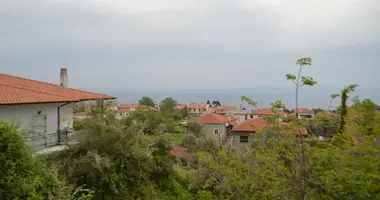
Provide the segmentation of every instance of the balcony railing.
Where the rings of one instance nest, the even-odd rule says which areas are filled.
[[[27,137],[27,140],[37,149],[41,149],[54,146],[65,144],[68,142],[68,138],[72,135],[74,134],[74,130],[70,128],[64,128],[66,129],[59,130],[55,133],[52,133],[35,135]]]

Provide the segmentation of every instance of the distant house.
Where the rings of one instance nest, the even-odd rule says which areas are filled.
[[[232,129],[232,145],[235,147],[239,148],[243,148],[247,147],[250,142],[251,138],[251,134],[255,133],[265,128],[266,127],[266,123],[264,119],[262,118],[255,118],[248,120],[236,126]]]
[[[76,121],[80,121],[86,118],[90,117],[89,113],[85,112],[76,112],[78,113],[74,113],[73,119]]]
[[[173,108],[176,109],[180,109],[178,110],[186,108],[188,106],[185,104],[178,104]]]
[[[173,146],[171,150],[170,149],[169,154],[173,156],[186,162],[187,163],[191,162],[194,158],[193,157],[190,153],[187,152],[186,148],[178,146]]]
[[[287,115],[287,113],[282,111],[275,111],[271,108],[260,108],[262,109],[258,109],[251,112],[251,114],[250,118],[260,118],[266,116],[272,116],[276,115],[285,116]]]
[[[138,109],[150,109],[154,110],[157,108],[153,107],[144,105],[134,104],[118,104],[118,109],[126,109],[130,111],[136,111]]]
[[[299,118],[314,118],[315,116],[315,114],[313,110],[310,110],[306,108],[297,108],[299,109],[295,109],[294,112],[297,113],[298,113]]]
[[[203,114],[207,113],[208,109],[209,109],[209,105],[207,104],[192,103],[188,103],[190,104],[187,104],[188,114],[191,117],[195,117],[203,115]]]
[[[226,143],[230,137],[230,133],[233,126],[237,124],[236,119],[230,116],[211,113],[213,114],[206,114],[199,117],[194,120],[202,124],[203,124],[203,130],[207,137],[213,138],[218,143],[216,144]]]
[[[116,119],[120,119],[119,120],[126,118],[131,112],[134,112],[130,110],[125,108],[120,108],[120,109],[116,111]]]
[[[17,123],[26,136],[36,148],[44,148],[61,144],[67,139],[67,135],[72,132],[74,116],[73,111],[75,103],[83,101],[100,100],[114,99],[116,97],[68,88],[67,75],[67,69],[63,68],[60,75],[61,79],[59,85],[3,74],[0,74],[0,120]]]
[[[249,119],[250,119],[250,115],[248,111],[239,109],[234,108],[236,109],[226,110],[219,110],[215,112],[218,114],[219,114],[231,116],[236,118],[237,119],[237,123],[241,123]]]
[[[225,111],[232,111],[237,110],[239,109],[234,106],[228,105],[224,105],[222,106],[216,107],[216,111],[218,112],[223,111],[227,112]]]
[[[232,130],[232,145],[237,148],[243,148],[248,147],[251,141],[252,134],[254,134],[268,127],[268,126],[264,118],[253,118],[235,126]],[[288,134],[293,134],[305,136],[308,135],[307,130],[304,128],[298,128],[286,127],[288,124],[283,122],[282,121],[280,125],[285,127],[285,128],[282,129],[283,133]]]

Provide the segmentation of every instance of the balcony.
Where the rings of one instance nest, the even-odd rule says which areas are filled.
[[[67,144],[69,137],[74,134],[74,130],[71,128],[67,128],[59,130],[55,133],[39,134],[27,137],[27,139],[37,150],[41,150],[47,148],[55,146],[63,145]]]

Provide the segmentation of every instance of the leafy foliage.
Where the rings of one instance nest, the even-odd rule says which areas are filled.
[[[193,121],[188,121],[186,128],[180,127],[177,121],[186,118],[187,108],[182,110],[174,109],[177,102],[170,97],[162,101],[160,106],[161,110],[138,109],[121,121],[115,119],[112,102],[99,101],[85,106],[85,110],[91,114],[91,118],[85,119],[75,125],[78,129],[74,139],[79,143],[71,146],[68,150],[45,157],[34,155],[34,150],[25,144],[25,140],[15,126],[0,121],[0,199],[46,199],[79,200],[102,199],[123,200],[127,199],[148,200],[231,200],[279,199],[380,199],[380,117],[377,112],[378,106],[369,99],[361,100],[357,97],[352,98],[353,106],[346,105],[357,85],[350,85],[342,90],[341,94],[331,94],[331,100],[341,96],[341,104],[336,115],[319,110],[314,119],[299,119],[293,115],[285,117],[278,115],[265,117],[265,128],[250,135],[246,148],[239,148],[229,145],[216,145],[215,141],[207,136],[206,131],[210,128]],[[286,75],[296,86],[296,99],[298,99],[298,89],[304,85],[315,85],[313,78],[301,76],[302,67],[312,65],[312,58],[302,58],[296,61],[300,68],[297,75]],[[286,109],[281,100],[271,103],[273,112]],[[256,108],[258,103],[243,95],[241,99]],[[184,156],[188,158],[184,164],[174,157]],[[213,106],[220,106],[220,102],[212,101]],[[303,128],[308,128],[307,136]],[[182,146],[173,149],[173,145]],[[326,139],[321,140],[318,136],[322,136]]]
[[[145,96],[144,96],[139,100],[139,104],[142,105],[154,107],[155,105],[154,100],[152,98]]]
[[[212,106],[215,107],[221,106],[221,105],[220,101],[214,100],[212,102]]]
[[[175,101],[172,97],[169,97],[165,98],[165,99],[161,101],[160,106],[160,110],[165,113],[173,113],[174,111],[175,106],[177,105],[177,101]]]
[[[16,126],[0,121],[0,199],[69,199],[73,198],[72,194],[82,196],[82,199],[86,198],[84,193],[83,195],[83,190],[72,193],[72,187],[59,179],[56,170],[45,164],[44,160],[33,155],[34,151],[25,143],[25,139],[18,130]]]
[[[257,108],[258,102],[253,100],[250,98],[246,96],[241,96],[240,99],[241,97],[241,101],[247,102],[247,103],[255,108]]]

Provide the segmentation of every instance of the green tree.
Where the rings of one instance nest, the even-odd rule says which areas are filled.
[[[81,112],[85,112],[87,107],[88,106],[86,102],[79,102],[81,103],[76,103],[73,110],[74,113]]]
[[[36,156],[33,150],[26,142],[22,134],[18,131],[16,126],[0,121],[0,195],[0,199],[62,199],[70,199],[71,193],[70,187],[60,180],[55,170],[46,164],[40,157]]]
[[[145,96],[144,96],[139,100],[139,104],[142,105],[148,106],[155,107],[155,104],[153,99],[149,97]]]
[[[327,111],[329,111],[331,107],[332,101],[339,97],[341,95],[339,94],[331,94],[330,97],[329,103],[328,104]]]
[[[169,97],[165,98],[165,99],[161,101],[160,106],[160,110],[165,113],[170,114],[174,112],[174,109],[177,104],[177,100],[176,102],[172,97]]]
[[[217,101],[213,100],[212,103],[211,103],[213,107],[216,107],[221,106],[221,105],[220,101]]]
[[[210,101],[211,100],[207,100],[207,103],[205,103],[211,107],[212,105]]]
[[[157,134],[167,132],[172,132],[175,128],[178,125],[175,123],[173,118],[169,117],[164,113],[156,110],[144,109],[138,109],[130,114],[129,116],[124,119],[122,123],[128,127],[134,125],[139,124],[141,129],[144,133],[155,134]]]
[[[359,101],[354,104],[353,107],[356,112],[354,117],[353,115],[352,117],[353,121],[358,127],[359,136],[367,135],[371,135],[375,134],[375,128],[380,121],[378,119],[376,108],[377,105],[369,99],[364,99],[363,101]]]
[[[182,120],[187,118],[188,114],[188,110],[186,106],[184,108],[180,109],[175,109],[173,114],[172,115],[175,120]]]
[[[343,133],[345,129],[346,123],[347,114],[348,114],[347,102],[349,99],[349,94],[355,91],[355,89],[359,86],[355,84],[353,84],[344,88],[341,92],[341,104],[339,109],[340,117],[340,122],[339,133]]]
[[[78,132],[76,138],[79,143],[70,147],[70,149],[53,156],[51,158],[59,169],[60,174],[67,177],[68,181],[76,186],[85,185],[93,190],[93,199],[110,199],[114,200],[137,199],[156,199],[160,200],[191,199],[191,195],[186,188],[182,186],[174,170],[175,161],[168,153],[171,147],[166,141],[160,140],[148,141],[142,131],[138,132],[138,128],[126,125],[122,126],[115,123],[107,123],[104,119],[96,118],[91,118],[85,122],[82,130]]]
[[[303,86],[312,86],[318,83],[311,77],[305,76],[301,76],[301,74],[303,67],[308,66],[310,67],[312,64],[312,59],[307,57],[305,58],[298,59],[296,63],[299,67],[299,69],[297,75],[287,74],[286,75],[287,80],[291,80],[295,85],[296,89],[295,93],[295,97],[296,107],[295,111],[297,118],[298,116],[298,101],[299,89]]]

